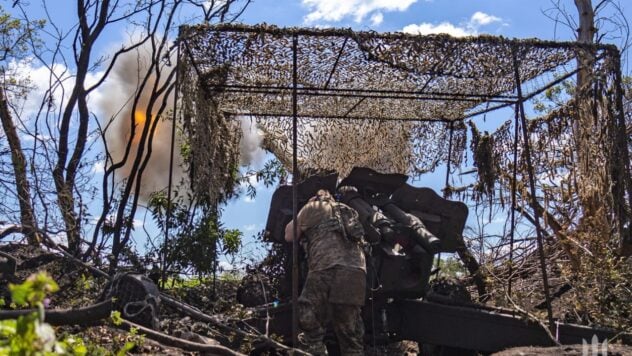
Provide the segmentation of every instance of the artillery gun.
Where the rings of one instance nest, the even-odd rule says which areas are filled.
[[[370,247],[367,251],[367,301],[363,310],[366,344],[385,344],[402,340],[410,340],[451,350],[463,355],[467,350],[488,353],[519,346],[554,346],[553,342],[541,324],[524,319],[514,311],[470,302],[469,300],[456,300],[428,292],[434,254],[442,252],[451,253],[464,246],[462,235],[468,215],[468,207],[463,203],[442,198],[431,189],[415,187],[406,183],[408,176],[400,174],[382,174],[367,168],[356,168],[340,182],[336,173],[311,176],[297,185],[298,210],[321,188],[336,193],[338,199],[358,211]],[[287,255],[291,255],[291,245],[284,242],[285,225],[292,219],[292,186],[281,186],[273,194],[264,237],[265,241],[281,243]],[[267,305],[256,308],[255,317],[247,321],[250,325],[291,340],[292,329],[291,300],[287,299],[280,304]],[[555,333],[561,344],[581,344],[583,340],[591,340],[595,334],[600,340],[616,338],[627,344],[632,343],[632,337],[612,330],[597,329],[573,324],[557,323]],[[292,258],[286,258],[284,285],[285,290],[291,290]],[[304,256],[299,255],[299,288],[301,288],[307,273]]]

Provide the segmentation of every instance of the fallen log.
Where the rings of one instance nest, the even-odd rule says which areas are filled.
[[[45,310],[44,321],[56,326],[65,325],[91,325],[97,323],[101,320],[110,317],[112,309],[112,303],[110,299],[84,308],[64,309],[53,309]],[[31,314],[37,312],[37,309],[23,309],[19,310],[0,310],[0,320],[15,319],[21,316]]]

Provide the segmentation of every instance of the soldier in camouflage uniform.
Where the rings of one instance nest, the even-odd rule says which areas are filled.
[[[364,355],[363,341],[364,327],[361,317],[361,308],[365,300],[366,274],[365,257],[359,244],[346,235],[357,235],[352,231],[362,231],[356,212],[342,203],[337,203],[326,190],[320,190],[300,211],[297,217],[299,242],[304,246],[308,257],[308,273],[304,288],[298,301],[299,323],[302,332],[299,338],[302,348],[315,355],[328,355],[323,340],[327,324],[331,320],[340,347],[342,355]],[[289,242],[293,240],[293,221],[286,226],[285,239]],[[341,208],[355,213],[355,222],[347,217],[342,221],[340,214]]]

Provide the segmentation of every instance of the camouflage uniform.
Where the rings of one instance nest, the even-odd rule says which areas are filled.
[[[299,314],[299,322],[302,332],[300,340],[304,349],[315,355],[327,355],[323,340],[327,323],[331,321],[340,346],[342,355],[364,355],[363,344],[364,326],[361,317],[361,306],[364,305],[366,281],[365,258],[360,246],[344,237],[336,211],[336,203],[332,201],[316,201],[307,203],[298,216],[299,228],[305,233],[300,242],[306,247],[309,270],[305,285],[298,302]]]

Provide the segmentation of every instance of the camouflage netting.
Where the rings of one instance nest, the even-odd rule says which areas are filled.
[[[194,86],[186,85],[186,83],[195,82],[197,78],[191,77],[192,71],[181,70],[179,74],[181,83],[180,88],[180,95],[182,95],[181,116],[183,127],[187,134],[188,140],[182,150],[183,155],[188,166],[193,189],[199,201],[206,201],[214,204],[232,192],[239,163],[239,144],[242,134],[237,121],[227,119],[225,114],[218,110],[217,100],[206,91]]]
[[[466,144],[466,118],[517,102],[515,62],[523,85],[523,97],[532,97],[553,80],[573,74],[578,48],[576,44],[507,39],[487,36],[457,39],[446,35],[416,36],[398,33],[384,34],[346,30],[284,29],[268,26],[220,25],[181,28],[180,56],[182,97],[186,107],[213,107],[214,116],[208,116],[209,109],[190,111],[187,123],[196,127],[192,137],[192,151],[202,152],[208,148],[195,144],[223,146],[210,151],[226,153],[235,152],[237,129],[231,130],[230,117],[243,115],[255,118],[265,135],[264,143],[289,169],[292,156],[293,79],[296,79],[298,130],[298,161],[300,170],[334,170],[344,175],[354,166],[365,166],[387,173],[404,173],[415,177],[432,170],[447,160],[452,127],[451,161],[453,170],[461,163]],[[233,167],[223,156],[207,169],[218,170]],[[296,74],[293,65],[294,41],[296,41]],[[196,170],[203,169],[196,158]],[[224,128],[224,132],[214,131],[214,127]]]
[[[621,145],[622,133],[616,101],[617,69],[609,56],[595,62],[593,88],[589,97],[584,99],[580,106],[574,98],[543,116],[529,120],[527,127],[531,143],[531,160],[544,207],[559,211],[563,205],[567,210],[558,217],[565,228],[573,227],[584,213],[580,200],[587,190],[594,190],[599,198],[598,205],[616,211],[617,219],[627,215],[624,211],[626,195],[624,181],[626,177],[623,152],[624,146]],[[514,145],[517,152],[517,195],[526,198],[528,189],[525,185],[528,169],[524,148],[525,144],[520,133],[516,145],[514,139],[515,126],[513,120],[509,120],[486,138],[492,145],[488,150],[492,152],[488,161],[490,168],[478,171],[479,177],[495,174],[484,195],[494,195],[492,190],[495,185],[503,189],[504,201],[508,202],[511,196],[510,188],[514,163],[513,155]],[[584,136],[577,135],[576,121],[582,106],[591,109],[588,117],[590,126],[582,130],[590,133]],[[577,150],[579,146],[591,152],[583,157],[592,157],[592,161],[582,166],[579,160]],[[610,221],[611,227],[616,226],[616,221]],[[582,185],[580,179],[590,180]],[[475,159],[478,151],[473,148]],[[473,144],[477,141],[474,133]],[[506,183],[496,184],[502,181]]]
[[[491,276],[501,275],[497,296],[504,299],[506,280],[515,280],[514,297],[525,294],[535,301],[543,299],[529,278],[537,278],[532,266],[547,270],[552,288],[571,283],[577,296],[572,304],[562,300],[560,308],[571,307],[583,297],[600,301],[596,306],[584,302],[577,319],[603,314],[595,320],[605,325],[615,325],[623,319],[629,326],[629,289],[623,288],[632,272],[619,267],[622,260],[613,251],[618,239],[632,245],[629,201],[632,197],[624,105],[622,101],[619,53],[615,47],[484,37],[458,38],[443,35],[419,36],[330,29],[284,29],[268,26],[220,25],[181,28],[179,66],[186,135],[190,137],[194,185],[200,193],[230,187],[220,179],[231,178],[237,166],[240,131],[235,116],[253,117],[264,134],[263,145],[290,169],[292,160],[293,116],[298,117],[297,158],[300,171],[336,171],[344,177],[354,166],[365,166],[384,173],[401,173],[417,177],[449,161],[452,171],[461,167],[467,152],[476,168],[475,183],[445,188],[446,192],[470,201],[477,219],[480,205],[489,208],[488,222],[478,221],[480,230],[492,222],[492,214],[507,214],[505,230],[485,241],[484,231],[480,231],[480,261],[489,253],[500,256],[484,263]],[[517,109],[526,101],[534,102],[555,91],[566,104],[543,111],[548,115],[529,119]],[[507,122],[479,126],[471,118],[505,107],[516,109]],[[626,318],[607,320],[612,301],[625,301]],[[572,80],[579,71],[591,74],[584,87],[577,88]],[[535,231],[544,236],[544,254],[535,254]],[[576,60],[590,54],[589,68],[578,68]],[[522,119],[530,142],[524,142]],[[545,258],[549,257],[542,268],[537,258]]]

